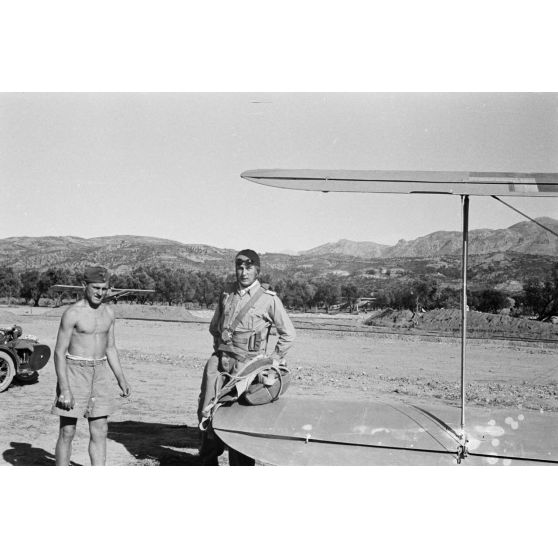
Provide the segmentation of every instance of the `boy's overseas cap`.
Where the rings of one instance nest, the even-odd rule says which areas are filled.
[[[85,269],[84,276],[84,281],[87,283],[103,283],[108,281],[109,275],[107,269],[103,267],[99,266],[90,266]]]
[[[235,258],[235,262],[242,261],[248,261],[254,265],[259,269],[260,267],[260,259],[258,254],[254,251],[250,249],[246,249],[239,251]]]

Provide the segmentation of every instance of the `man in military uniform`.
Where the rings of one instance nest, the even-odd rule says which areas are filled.
[[[295,330],[277,294],[259,282],[260,258],[256,252],[250,249],[240,250],[235,259],[236,282],[227,287],[221,296],[209,328],[213,341],[214,352],[206,364],[203,375],[198,408],[198,418],[200,422],[207,415],[204,411],[222,385],[225,377],[221,373],[232,373],[239,364],[266,352],[269,334],[272,324],[276,327],[278,339],[271,357],[275,365],[284,364],[286,355],[295,337]],[[225,447],[210,429],[203,434],[200,455],[202,463],[206,465],[217,465],[217,459]],[[254,460],[229,448],[229,461],[231,465],[254,465]]]

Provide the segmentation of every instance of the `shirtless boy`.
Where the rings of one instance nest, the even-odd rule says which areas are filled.
[[[84,298],[70,306],[64,313],[61,319],[54,355],[54,362],[58,381],[55,401],[51,413],[60,416],[60,429],[55,451],[56,465],[69,465],[73,440],[76,428],[77,418],[82,416],[88,419],[90,432],[89,453],[92,465],[106,465],[106,443],[108,428],[108,416],[114,409],[114,394],[108,366],[112,371],[120,388],[122,397],[130,397],[131,390],[123,373],[115,343],[114,332],[115,317],[112,310],[102,302],[108,291],[108,272],[104,267],[86,267],[84,279]]]

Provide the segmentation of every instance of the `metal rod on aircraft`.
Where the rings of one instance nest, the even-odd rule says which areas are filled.
[[[555,231],[544,225],[535,219],[522,212],[508,203],[503,201],[497,196],[493,195],[492,198],[496,200],[505,205],[514,211],[523,216],[532,222],[536,224],[548,232],[557,237],[558,237],[558,233]]]
[[[462,265],[462,295],[461,300],[462,304],[461,313],[461,394],[461,428],[463,439],[463,445],[466,441],[465,434],[465,349],[466,340],[467,318],[467,267],[468,245],[468,231],[469,209],[469,195],[462,196],[463,230]]]

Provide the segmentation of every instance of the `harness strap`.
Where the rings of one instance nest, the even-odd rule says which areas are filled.
[[[206,431],[209,426],[213,414],[218,407],[216,398],[213,398],[210,402],[202,411],[203,418],[201,420],[199,424],[199,429],[202,431]],[[216,394],[220,392],[222,388],[223,372],[216,377],[214,385],[214,391]]]
[[[199,429],[204,431],[208,428],[213,416],[217,409],[225,403],[237,400],[241,395],[258,375],[262,364],[271,364],[271,359],[258,356],[253,359],[234,374],[223,372],[217,377],[215,385],[216,394],[207,406],[202,411],[203,417],[199,424]],[[218,390],[217,389],[218,384],[225,376],[228,380],[227,383]],[[236,389],[236,395],[228,395]]]
[[[259,289],[251,298],[241,309],[231,324],[228,325],[225,329],[229,331],[231,335],[235,330],[236,328],[244,318],[250,309],[255,306],[256,302],[262,297],[266,290],[260,285]]]
[[[222,373],[221,376],[225,376],[229,378],[229,380],[224,387],[219,390],[216,395],[206,407],[202,411],[203,417],[199,424],[199,429],[205,431],[208,427],[216,410],[225,403],[235,401],[247,388],[258,374],[258,369],[242,377],[226,373]],[[237,390],[237,395],[228,395],[236,388]],[[237,385],[243,381],[244,385],[240,389]]]

